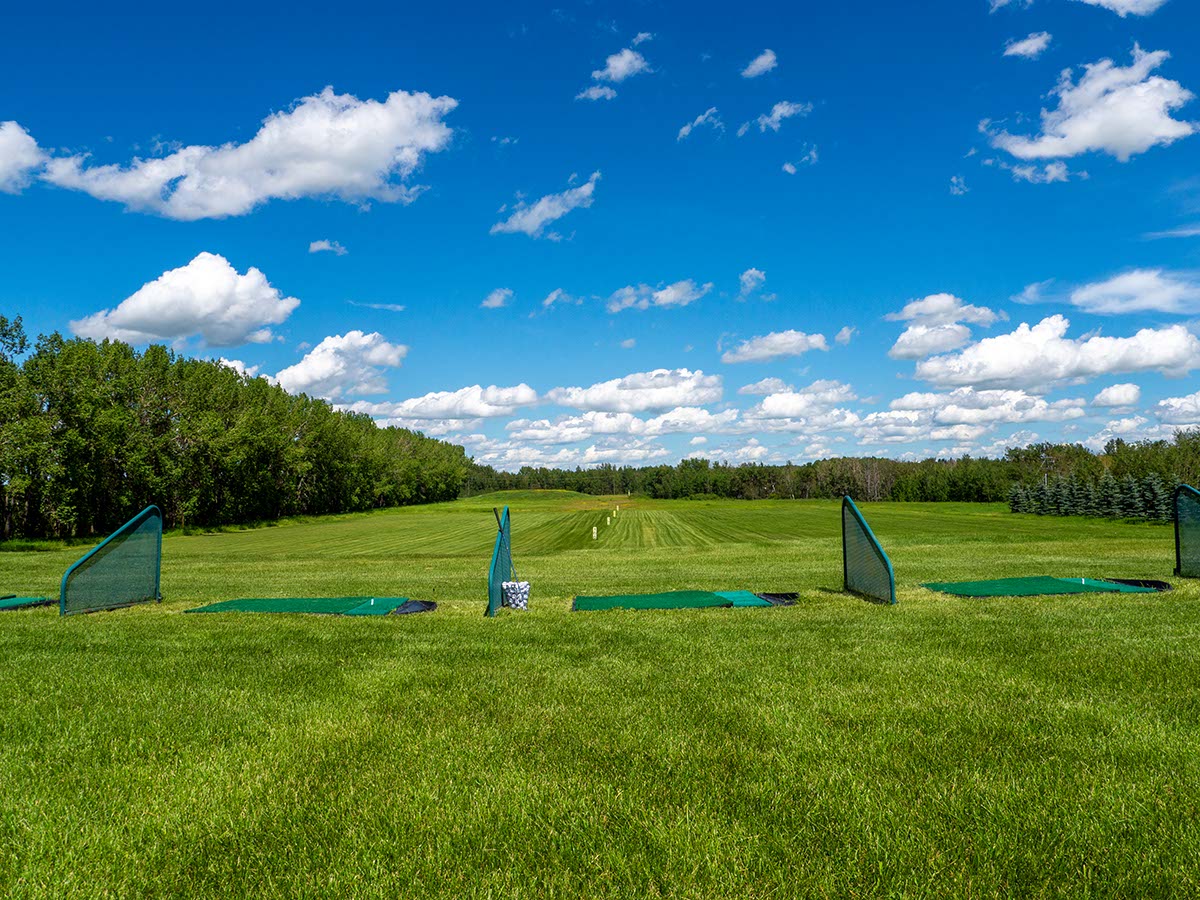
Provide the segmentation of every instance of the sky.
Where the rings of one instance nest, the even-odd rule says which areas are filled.
[[[478,462],[502,468],[671,463],[693,456],[741,464],[877,454],[901,459],[993,455],[1030,442],[1161,439],[1200,422],[1200,12],[1189,0],[950,0],[710,4],[653,2],[515,3],[504,4],[213,6],[174,13],[130,5],[120,16],[88,7],[8,12],[0,67],[0,315],[22,315],[27,331],[165,344],[396,424],[462,443]]]

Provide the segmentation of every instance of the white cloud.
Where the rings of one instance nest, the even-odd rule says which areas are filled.
[[[642,54],[629,48],[625,48],[607,58],[605,68],[591,72],[593,80],[619,83],[638,74],[653,71]]]
[[[888,406],[895,411],[928,414],[930,422],[946,426],[976,426],[1036,422],[1061,422],[1085,416],[1084,401],[1078,398],[1050,401],[1022,390],[977,390],[971,387],[963,387],[944,393],[913,392],[893,400]]]
[[[809,334],[794,330],[781,331],[745,340],[735,348],[722,354],[721,361],[728,364],[763,361],[782,356],[791,356],[800,355],[811,350],[829,350],[825,337],[820,334]]]
[[[1072,304],[1090,313],[1112,315],[1145,312],[1188,314],[1200,311],[1200,280],[1191,274],[1169,272],[1162,269],[1136,269],[1118,275],[1104,281],[1085,285],[1072,291],[1069,299]]]
[[[305,355],[300,362],[277,373],[275,380],[286,390],[292,393],[306,393],[332,400],[352,396],[383,393],[387,390],[385,369],[399,367],[407,354],[407,346],[388,343],[377,331],[369,334],[353,329],[345,334],[327,337]]]
[[[1146,328],[1127,338],[1096,336],[1075,340],[1065,337],[1070,322],[1059,314],[1044,319],[1032,327],[1023,322],[1014,332],[982,340],[958,353],[932,357],[917,363],[916,377],[943,386],[970,385],[977,387],[1046,389],[1056,384],[1077,382],[1103,375],[1149,371],[1157,371],[1170,376],[1182,376],[1200,366],[1200,341],[1182,325],[1156,329]]]
[[[1144,236],[1148,239],[1175,238],[1184,238],[1200,236],[1200,224],[1183,226],[1168,230],[1148,233]]]
[[[661,460],[670,455],[667,449],[649,440],[634,440],[619,438],[598,442],[583,449],[563,448],[551,452],[541,447],[531,447],[512,442],[484,440],[476,442],[475,461],[505,471],[515,471],[525,466],[562,468],[589,467],[607,463],[617,465],[639,465]]]
[[[550,292],[543,300],[542,305],[543,309],[548,309],[556,305],[582,305],[582,299],[571,296],[560,287]]]
[[[970,191],[966,184],[964,176],[960,175],[955,175],[951,177],[949,191],[954,196],[964,196]]]
[[[383,303],[368,303],[353,301],[347,301],[350,305],[362,308],[366,308],[375,310],[399,313],[406,311],[406,306],[401,304]]]
[[[624,287],[613,293],[606,304],[610,314],[633,308],[644,310],[654,307],[679,307],[686,306],[702,298],[713,288],[712,282],[699,285],[693,279],[686,279],[656,289],[644,284]]]
[[[372,416],[414,420],[469,419],[485,419],[511,415],[518,409],[539,403],[538,393],[527,384],[521,383],[515,386],[507,387],[473,385],[454,391],[431,392],[422,396],[397,402],[371,403],[358,402],[348,407],[351,411],[365,413]]]
[[[816,145],[809,146],[805,145],[808,149],[803,155],[793,162],[787,160],[782,166],[782,170],[788,174],[793,175],[797,173],[799,167],[806,166],[814,166],[819,162],[818,149]]]
[[[322,240],[310,242],[308,252],[311,254],[322,252],[331,252],[338,256],[342,256],[347,255],[348,251],[338,241]]]
[[[83,191],[99,199],[119,201],[131,209],[156,213],[172,219],[191,220],[241,215],[272,199],[332,197],[347,201],[412,202],[422,189],[402,183],[421,165],[424,156],[447,147],[453,134],[442,118],[458,105],[455,99],[396,90],[382,102],[335,94],[329,86],[319,94],[300,99],[290,109],[267,116],[257,134],[244,144],[187,145],[162,158],[134,159],[128,166],[110,165],[87,166],[84,155],[50,159],[43,178],[59,186]]]
[[[990,7],[989,12],[994,12],[1013,3],[1017,3],[1022,6],[1027,8],[1032,5],[1033,0],[989,0]]]
[[[1067,164],[1057,160],[1040,168],[1036,165],[1011,165],[1001,162],[1000,166],[1011,173],[1014,181],[1023,181],[1036,184],[1048,184],[1058,182],[1065,183],[1069,181],[1070,173]]]
[[[209,346],[237,346],[248,342],[265,343],[274,337],[268,326],[282,324],[301,302],[295,298],[282,296],[279,290],[271,286],[262,272],[251,266],[242,276],[220,255],[202,252],[185,266],[165,272],[155,280],[147,283],[113,309],[107,309],[70,323],[73,332],[82,337],[101,339],[106,337],[137,344],[158,341],[177,342],[198,334]]]
[[[725,127],[718,114],[717,107],[711,107],[692,121],[687,123],[678,130],[677,141],[681,141],[690,135],[693,130],[703,125],[707,125],[718,131],[724,131]]]
[[[43,165],[46,159],[36,142],[23,127],[14,121],[0,122],[0,192],[17,193],[29,183],[31,173]]]
[[[899,337],[887,354],[894,359],[920,359],[934,354],[956,349],[970,342],[971,332],[967,326],[960,324],[928,325],[915,324],[908,327]]]
[[[1154,412],[1155,416],[1162,422],[1181,425],[1195,425],[1200,424],[1200,391],[1192,394],[1180,397],[1169,397],[1159,401],[1156,405]]]
[[[574,209],[587,208],[592,205],[595,186],[602,176],[597,170],[589,178],[587,182],[560,193],[544,196],[531,205],[520,203],[508,219],[492,226],[489,233],[523,233],[535,238],[545,236],[552,240],[559,240],[561,236],[553,232],[545,233],[546,226],[566,215]]]
[[[258,376],[261,366],[249,366],[241,360],[222,357],[217,360],[220,364],[235,371],[240,375],[251,378]]]
[[[819,380],[797,391],[786,391],[767,395],[752,412],[753,416],[788,419],[808,417],[857,399],[856,395],[850,385],[834,380]]]
[[[1025,39],[1007,41],[1003,56],[1014,56],[1031,59],[1037,58],[1048,46],[1053,36],[1048,32],[1043,31],[1029,34]]]
[[[692,446],[700,446],[708,443],[708,438],[704,436],[695,436],[688,442]]]
[[[857,332],[856,328],[847,325],[838,331],[834,339],[835,343],[841,345],[848,345]]]
[[[698,433],[716,433],[728,431],[735,426],[740,412],[731,409],[716,414],[698,407],[678,407],[654,418],[644,419],[627,412],[589,411],[577,416],[562,416],[554,420],[546,419],[535,420],[521,419],[509,423],[506,428],[515,440],[543,444],[568,444],[603,436],[628,435],[644,437],[655,437],[669,434]]]
[[[741,74],[743,78],[755,78],[760,76],[769,72],[777,67],[777,57],[773,50],[767,49],[756,57],[742,70]]]
[[[632,338],[628,338],[620,342],[620,347],[623,349],[633,349],[636,345],[636,339]]]
[[[769,129],[774,132],[779,132],[783,121],[794,116],[806,116],[813,111],[813,103],[797,103],[789,101],[782,101],[775,104],[769,113],[758,116],[756,120],[761,132],[765,132]],[[750,129],[751,123],[745,122],[738,128],[737,136],[742,138]]]
[[[738,389],[738,395],[766,395],[784,393],[792,391],[793,387],[777,377],[768,377],[756,382],[746,385]]]
[[[617,92],[611,87],[604,85],[592,85],[579,92],[575,97],[576,100],[588,100],[592,101],[605,100],[614,100],[617,96]]]
[[[480,304],[481,308],[492,309],[501,308],[507,305],[514,293],[512,289],[508,288],[497,288],[490,292]]]
[[[1080,0],[1089,5],[1102,7],[1118,14],[1123,18],[1130,14],[1142,16],[1150,15],[1165,4],[1166,0]]]
[[[646,32],[639,32],[631,41],[631,46],[637,46],[645,42],[653,40],[654,36],[652,33]]]
[[[1078,84],[1073,82],[1070,70],[1065,70],[1052,94],[1059,99],[1055,110],[1041,110],[1042,134],[1034,137],[1017,136],[1004,132],[992,133],[988,122],[980,124],[994,145],[1021,159],[1073,157],[1091,151],[1108,153],[1123,162],[1158,145],[1167,145],[1192,134],[1197,129],[1193,123],[1173,119],[1170,113],[1188,103],[1195,96],[1177,82],[1150,74],[1168,59],[1170,54],[1164,51],[1148,53],[1135,45],[1132,64],[1122,69],[1107,58],[1086,66]]]
[[[722,378],[682,368],[677,370],[659,369],[598,383],[588,387],[561,387],[553,389],[547,395],[548,399],[560,405],[585,410],[634,413],[670,409],[683,406],[702,406],[720,401],[722,394]]]
[[[1002,315],[989,308],[966,304],[957,296],[947,293],[938,293],[907,303],[899,312],[887,314],[884,318],[889,321],[908,321],[928,325],[937,325],[964,322],[977,325],[989,326],[1002,319]]]
[[[1094,407],[1133,407],[1140,401],[1141,389],[1137,384],[1129,383],[1122,383],[1108,386],[1095,395],[1091,402]]]
[[[760,288],[765,283],[766,277],[764,272],[753,267],[744,271],[739,277],[739,291],[737,299],[743,301]]]

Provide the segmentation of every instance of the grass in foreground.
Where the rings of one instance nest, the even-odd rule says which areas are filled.
[[[162,605],[60,620],[52,609],[5,614],[0,626],[0,893],[12,896],[177,895],[270,896],[751,897],[916,895],[1129,896],[1194,895],[1199,888],[1200,586],[1170,576],[1173,546],[1169,527],[1013,516],[997,506],[866,504],[863,510],[896,564],[900,605],[886,609],[843,596],[836,503],[674,503],[522,494],[238,532],[165,539]],[[929,593],[918,582],[1032,574],[1155,577],[1176,582],[1171,594],[972,601]],[[438,599],[438,613],[370,621],[296,616],[180,615],[184,608],[238,596],[362,594]],[[743,588],[802,591],[801,604],[787,609],[568,614],[574,593]],[[535,584],[532,612],[483,620],[485,575],[494,531],[490,505],[511,503],[518,571]],[[0,591],[47,593],[79,551],[0,554]]]

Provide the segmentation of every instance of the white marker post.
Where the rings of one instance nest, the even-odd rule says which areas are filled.
[[[606,526],[611,524],[611,517],[606,517]]]
[[[593,540],[596,540],[598,536],[598,529],[595,525],[592,530],[592,534]]]

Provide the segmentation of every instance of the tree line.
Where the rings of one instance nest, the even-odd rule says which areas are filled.
[[[1142,481],[1153,476],[1168,484],[1200,482],[1200,429],[1178,431],[1172,440],[1133,442],[1112,439],[1099,454],[1077,444],[1040,443],[1008,450],[1002,458],[927,459],[922,461],[901,461],[883,458],[831,458],[798,465],[731,464],[691,458],[672,466],[621,467],[610,465],[574,470],[525,467],[511,474],[476,464],[468,475],[464,490],[468,494],[504,489],[564,489],[590,494],[640,494],[663,499],[712,498],[755,499],[833,499],[847,494],[863,501],[968,502],[1000,502],[1010,500],[1014,485],[1029,488],[1073,478],[1098,485],[1105,475],[1121,483],[1130,478]]]
[[[18,537],[79,537],[110,532],[149,503],[160,506],[167,526],[211,526],[273,520],[286,515],[337,513],[458,498],[471,465],[462,447],[399,428],[380,428],[367,416],[338,411],[324,400],[292,395],[264,379],[249,377],[219,363],[180,356],[157,344],[140,353],[124,342],[65,339],[57,333],[40,337],[31,351],[19,317],[12,321],[0,316],[0,541]]]
[[[1009,505],[1012,512],[1064,516],[1085,516],[1167,522],[1173,520],[1173,497],[1179,481],[1153,473],[1140,477],[1130,474],[1119,480],[1108,471],[1097,480],[1079,474],[1047,480],[1033,485],[1013,484],[1009,494]]]

